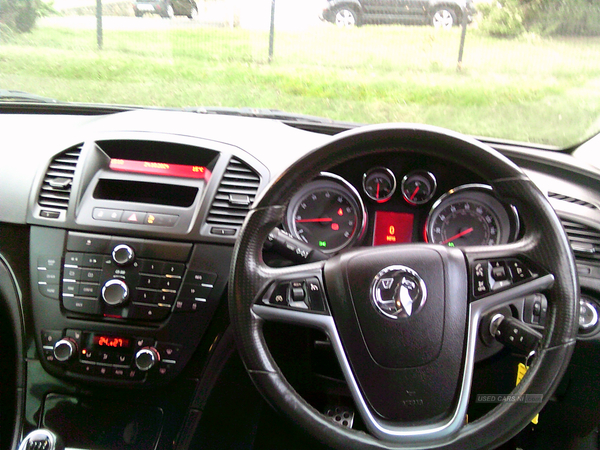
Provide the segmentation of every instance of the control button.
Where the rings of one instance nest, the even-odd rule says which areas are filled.
[[[151,290],[143,290],[139,289],[136,291],[136,295],[134,299],[135,302],[152,304],[157,302],[157,297],[159,293],[159,292]]]
[[[93,219],[98,220],[116,222],[120,221],[123,214],[122,210],[111,209],[101,208],[94,208],[92,215]]]
[[[289,293],[290,303],[303,302],[307,299],[306,294],[304,288],[304,283],[299,281],[294,282],[290,283],[290,289]]]
[[[67,250],[71,251],[82,252],[106,253],[109,247],[110,237],[85,233],[73,232],[69,232],[67,240]]]
[[[169,276],[176,276],[180,277],[183,276],[185,269],[185,265],[181,263],[165,263],[162,272],[162,274]]]
[[[527,267],[521,262],[517,260],[510,260],[508,263],[509,268],[512,276],[513,282],[519,282],[527,279],[531,277],[531,273]]]
[[[139,287],[142,288],[152,289],[156,289],[160,288],[161,278],[157,276],[147,275],[141,275],[139,281]]]
[[[148,213],[145,218],[144,223],[148,225],[168,227],[173,227],[177,222],[180,216],[174,215],[160,214],[152,213]]]
[[[130,309],[129,314],[129,318],[135,319],[156,321],[165,319],[169,314],[170,310],[168,307],[164,307],[149,305],[134,303]]]
[[[491,272],[492,278],[496,281],[503,281],[508,279],[508,273],[506,269],[505,263],[502,261],[490,261]]]
[[[93,350],[85,348],[81,350],[80,355],[80,361],[87,364],[92,364],[96,362],[96,354]]]
[[[164,263],[160,261],[148,260],[142,260],[141,263],[140,272],[143,273],[153,274],[160,275],[163,273]]]
[[[63,284],[63,295],[70,296],[74,296],[78,294],[79,292],[79,285],[76,281],[72,280],[65,280]]]
[[[51,284],[58,285],[60,281],[60,271],[58,270],[45,270],[47,271],[42,271],[38,272],[38,279],[40,282],[44,282],[48,284]]]
[[[174,369],[175,365],[175,364],[167,362],[168,361],[161,361],[158,369],[157,373],[159,376],[164,377],[168,375]]]
[[[123,303],[128,299],[129,295],[129,289],[127,285],[121,280],[117,279],[113,279],[106,282],[102,288],[102,297],[104,301],[108,304],[112,306],[119,305]]]
[[[57,362],[54,354],[54,350],[53,347],[49,348],[47,347],[42,349],[43,356],[46,361],[50,363],[54,363]]]
[[[237,230],[234,228],[213,227],[212,227],[210,231],[210,233],[214,235],[227,236],[231,236],[235,235]]]
[[[60,330],[42,330],[41,332],[42,346],[54,346],[56,342],[58,342],[61,338],[62,340],[62,331]]]
[[[41,210],[40,213],[40,217],[50,219],[57,219],[60,217],[60,213],[56,211],[46,210]]]
[[[321,285],[319,281],[316,277],[306,279],[306,288],[310,299],[309,306],[312,311],[326,312],[325,303],[325,297]]]
[[[147,215],[145,212],[133,211],[124,211],[120,221],[126,223],[131,223],[142,224],[145,222],[146,216]]]
[[[179,358],[182,348],[182,346],[176,344],[157,342],[156,349],[159,353],[164,361],[170,360],[171,361],[176,362]]]
[[[71,268],[65,267],[64,274],[64,279],[66,280],[79,281],[81,276],[81,269],[75,268]]]
[[[289,283],[280,283],[273,291],[268,300],[268,304],[278,306],[288,306],[289,302],[288,297],[288,291]]]
[[[77,297],[63,297],[63,304],[64,308],[70,311],[87,314],[93,314],[95,315],[100,313],[100,302],[96,299]]]
[[[99,282],[101,277],[102,271],[97,269],[82,269],[81,272],[80,281],[84,282],[93,283]]]
[[[38,270],[42,269],[49,270],[59,270],[60,268],[60,258],[56,258],[48,256],[40,256],[38,259],[38,267],[37,265]]]
[[[188,284],[203,285],[212,287],[217,279],[217,274],[209,272],[195,271],[188,271],[185,277],[185,283]]]
[[[99,254],[83,254],[82,259],[82,265],[83,267],[94,268],[102,268],[103,262],[103,255]]]
[[[65,333],[66,336],[71,338],[77,342],[78,344],[81,339],[82,335],[82,333],[80,330],[76,330],[68,329]]]
[[[100,288],[99,284],[85,284],[81,283],[83,284],[79,284],[78,294],[82,296],[85,296],[97,298],[99,295]]]
[[[75,365],[72,368],[73,371],[89,376],[96,376],[97,374],[97,369],[98,369],[95,365],[89,364],[80,363]]]
[[[112,354],[111,352],[103,351],[98,351],[96,354],[97,357],[96,362],[103,364],[112,364]]]
[[[116,379],[124,379],[128,376],[127,375],[128,370],[126,368],[114,367],[113,366],[111,375]]]
[[[157,295],[155,299],[156,303],[161,304],[172,305],[175,300],[176,295],[178,295],[176,293],[168,292],[159,292],[161,293],[157,293]]]
[[[206,301],[211,292],[211,288],[194,285],[184,284],[180,291],[180,298],[185,298],[194,299],[200,301]]]
[[[82,253],[78,253],[68,252],[65,256],[65,265],[73,266],[76,267],[80,266],[82,262],[83,255]]]
[[[135,258],[135,253],[132,247],[128,245],[124,244],[120,244],[115,246],[112,252],[112,257],[116,264],[123,266],[127,265],[133,262]]]
[[[131,368],[126,371],[126,376],[125,378],[129,380],[140,380],[144,378],[144,372],[137,369],[131,369]]]
[[[138,369],[145,372],[149,370],[153,367],[160,362],[160,355],[155,348],[151,347],[144,347],[137,352],[135,356],[135,364]]]
[[[77,352],[77,345],[75,341],[70,338],[65,337],[55,343],[53,351],[56,359],[61,362],[65,362],[72,358]]]
[[[58,300],[60,296],[59,295],[59,287],[58,285],[50,284],[40,284],[38,285],[40,293],[46,297],[56,300]]]
[[[487,262],[480,261],[476,262],[472,269],[473,273],[473,296],[478,297],[486,294],[490,292],[489,284],[487,278]]]
[[[597,327],[599,320],[598,316],[598,312],[596,308],[591,301],[584,298],[580,300],[579,328],[583,332],[588,332],[592,330]]]
[[[159,287],[160,289],[173,290],[177,290],[179,287],[181,283],[181,278],[163,278],[161,279],[160,280]]]
[[[174,312],[195,312],[199,310],[206,301],[205,299],[199,299],[197,300],[193,298],[179,298],[175,303],[174,308]]]
[[[115,365],[128,366],[131,364],[131,359],[132,359],[131,355],[128,354],[124,354],[118,353],[114,355],[114,357],[113,361]]]
[[[153,347],[155,342],[153,338],[141,337],[135,339],[135,345],[136,349],[139,349],[145,347]]]
[[[97,366],[95,370],[96,370],[97,375],[104,377],[109,377],[111,374],[112,368],[108,366]]]

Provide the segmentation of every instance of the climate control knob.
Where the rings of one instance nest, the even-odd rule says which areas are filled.
[[[54,356],[58,361],[63,362],[67,361],[77,354],[77,345],[75,341],[71,338],[65,337],[56,342],[53,349]]]
[[[128,245],[124,244],[120,244],[115,246],[112,252],[112,257],[116,264],[120,266],[125,266],[132,263],[135,259],[135,251]]]
[[[155,348],[151,347],[144,347],[137,352],[135,356],[135,363],[137,368],[142,371],[148,371],[157,364],[160,360],[160,356],[158,352]]]
[[[103,299],[108,305],[115,306],[122,304],[128,300],[129,296],[129,289],[126,283],[121,280],[117,279],[112,279],[107,281],[102,288],[101,293]]]

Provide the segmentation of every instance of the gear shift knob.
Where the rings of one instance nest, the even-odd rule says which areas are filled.
[[[20,445],[18,450],[64,450],[64,446],[59,436],[48,430],[44,429],[38,429],[29,433],[23,440]]]

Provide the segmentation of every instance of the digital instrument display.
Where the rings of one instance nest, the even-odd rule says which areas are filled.
[[[375,215],[375,220],[373,246],[412,242],[414,215],[409,213],[401,213],[382,211],[377,211]]]
[[[184,178],[204,179],[208,181],[211,174],[210,170],[203,166],[191,165],[175,164],[160,162],[141,161],[124,159],[118,159],[112,158],[109,165],[110,169],[117,171],[136,173]]]
[[[98,335],[94,335],[93,340],[94,345],[101,347],[116,348],[127,349],[130,347],[131,343],[130,339],[114,336]]]

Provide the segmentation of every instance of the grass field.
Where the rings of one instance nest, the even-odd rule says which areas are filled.
[[[498,40],[470,30],[467,38],[462,71],[456,71],[460,30],[440,31],[428,27],[370,26],[346,30],[324,25],[305,32],[276,32],[274,61],[268,64],[268,33],[236,29],[198,28],[143,31],[105,31],[103,51],[97,51],[95,31],[43,26],[26,35],[13,36],[0,42],[0,87],[27,91],[70,101],[175,106],[195,105],[274,108],[356,122],[425,122],[471,134],[558,145],[572,144],[600,129],[600,39],[543,39],[529,36],[518,40]]]

